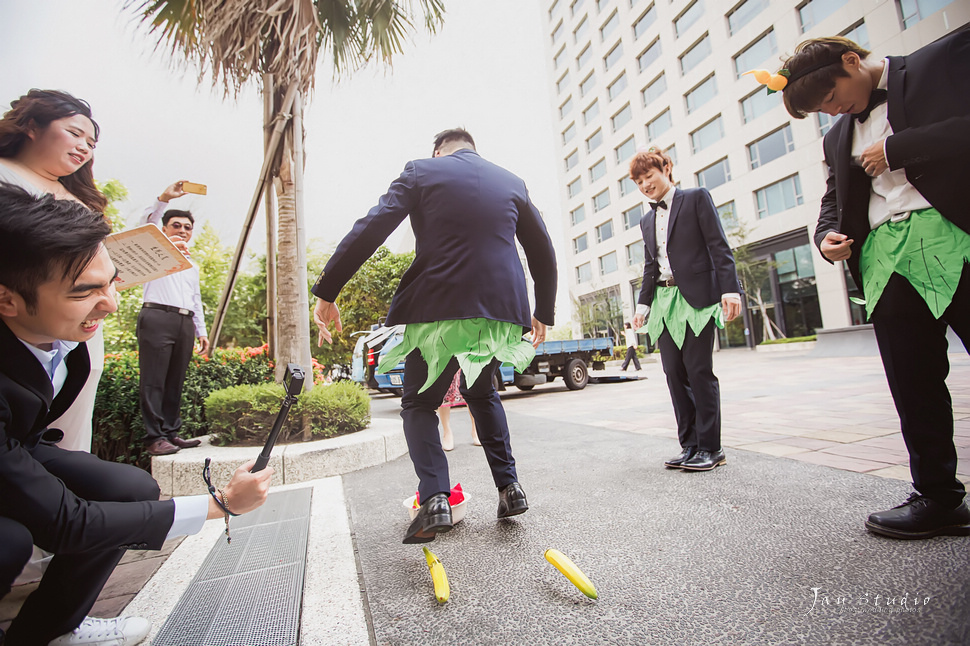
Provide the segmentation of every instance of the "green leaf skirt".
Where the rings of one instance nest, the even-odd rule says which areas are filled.
[[[504,363],[511,363],[520,374],[530,363],[536,354],[533,346],[522,338],[523,327],[514,323],[478,318],[406,324],[403,341],[388,352],[380,362],[377,372],[384,373],[392,369],[415,349],[419,350],[428,366],[428,379],[418,392],[424,392],[436,381],[452,358],[457,358],[467,384],[474,384],[485,367],[495,358]]]
[[[945,218],[934,208],[912,211],[908,219],[897,222],[888,221],[870,232],[863,245],[859,259],[868,318],[870,318],[891,275],[896,272],[907,279],[925,301],[935,318],[939,318],[950,304],[959,283],[965,263],[970,262],[970,235]]]
[[[724,329],[723,312],[719,302],[705,308],[695,309],[686,300],[676,286],[668,287],[658,285],[650,310],[647,323],[636,332],[648,334],[652,343],[656,344],[665,327],[678,348],[682,348],[688,324],[696,336],[702,332],[712,317],[719,328]]]

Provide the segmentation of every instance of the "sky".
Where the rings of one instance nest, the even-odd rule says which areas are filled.
[[[306,149],[306,229],[315,247],[329,251],[378,200],[408,160],[430,156],[434,134],[449,127],[464,126],[474,135],[480,155],[522,176],[545,219],[561,259],[563,245],[550,90],[544,57],[540,11],[534,3],[520,0],[445,0],[445,26],[434,36],[418,31],[389,69],[373,65],[336,84],[322,66],[316,77],[316,88],[305,111]],[[192,209],[199,220],[216,226],[223,243],[235,248],[262,162],[262,100],[257,85],[248,86],[238,98],[225,98],[221,89],[198,83],[198,69],[175,65],[120,0],[0,0],[0,107],[34,87],[65,90],[88,101],[102,130],[93,165],[97,180],[118,179],[131,191],[128,201],[119,205],[130,225],[167,185],[181,179],[207,184],[208,195],[182,197],[172,205]],[[265,251],[265,226],[261,208],[248,250]],[[567,280],[560,278],[560,317],[568,311]],[[407,240],[400,229],[388,242],[394,251]]]

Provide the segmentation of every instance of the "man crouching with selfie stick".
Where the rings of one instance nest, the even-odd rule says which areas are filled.
[[[273,468],[251,473],[255,460],[241,466],[217,496],[203,495],[160,501],[158,485],[147,472],[130,465],[104,461],[88,453],[62,450],[55,445],[62,432],[46,427],[74,401],[90,369],[86,345],[108,314],[116,311],[115,268],[102,242],[110,230],[103,217],[72,201],[33,197],[20,189],[0,183],[0,547],[0,598],[6,595],[31,554],[33,544],[55,554],[37,589],[27,598],[7,632],[3,646],[89,644],[137,645],[149,632],[149,622],[137,617],[102,619],[86,617],[108,578],[127,548],[158,550],[167,539],[200,531],[206,519],[225,518],[223,507],[237,515],[254,510],[265,502]]]

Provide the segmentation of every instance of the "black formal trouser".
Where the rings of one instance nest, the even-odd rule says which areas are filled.
[[[447,459],[441,445],[436,410],[441,404],[459,367],[457,359],[452,358],[438,379],[425,392],[417,393],[428,377],[428,367],[420,352],[415,349],[406,358],[402,398],[402,413],[404,431],[414,469],[419,479],[419,499],[424,500],[437,493],[449,492],[451,488]],[[493,384],[493,378],[501,363],[493,358],[474,384],[467,386],[464,374],[460,378],[460,391],[473,417],[496,487],[501,488],[517,480],[515,463],[511,450],[509,430],[503,406]]]
[[[721,428],[719,382],[713,372],[713,348],[715,324],[712,319],[697,337],[688,324],[682,348],[678,348],[667,330],[663,331],[658,341],[662,361],[678,427],[678,436],[681,447],[709,451],[721,450]]]
[[[636,347],[628,346],[625,358],[620,370],[626,370],[631,360],[633,361],[636,370],[640,370],[641,366],[636,353]]]
[[[193,352],[195,340],[195,330],[193,317],[158,309],[143,308],[138,316],[136,332],[139,350],[140,390],[140,403],[146,432],[145,443],[150,444],[160,438],[173,438],[182,426],[180,412],[182,392],[187,368]]]
[[[946,506],[956,506],[964,499],[965,487],[956,476],[958,459],[953,440],[953,416],[951,400],[945,381],[949,371],[946,334],[947,325],[953,328],[967,349],[970,345],[970,265],[965,265],[959,285],[950,305],[938,320],[934,317],[923,299],[906,278],[894,273],[889,280],[871,317],[890,389],[900,420],[902,435],[910,455],[910,467],[916,491]]]
[[[47,644],[51,640],[76,628],[92,608],[106,581],[125,552],[119,545],[130,544],[132,536],[138,536],[137,517],[126,523],[106,521],[98,509],[86,508],[86,501],[119,502],[158,501],[159,487],[147,472],[129,465],[104,461],[86,452],[67,451],[54,446],[42,444],[29,451],[40,467],[58,478],[80,500],[72,499],[80,509],[70,509],[73,520],[47,518],[49,498],[64,493],[60,485],[31,491],[39,500],[28,509],[18,508],[0,502],[0,599],[10,590],[13,582],[29,559],[34,544],[55,554],[35,591],[27,598],[7,633],[4,646]]]

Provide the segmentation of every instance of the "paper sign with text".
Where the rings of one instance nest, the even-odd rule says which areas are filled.
[[[185,270],[191,267],[191,263],[162,232],[155,224],[146,224],[110,235],[105,240],[105,245],[119,273],[116,288],[121,290]]]

